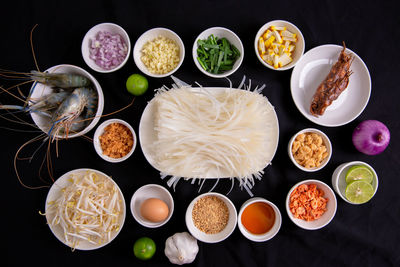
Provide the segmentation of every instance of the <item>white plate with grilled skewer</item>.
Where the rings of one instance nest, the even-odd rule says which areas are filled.
[[[314,48],[305,53],[293,70],[291,77],[291,92],[295,105],[304,116],[311,121],[319,125],[333,127],[344,125],[352,121],[360,115],[366,106],[369,100],[371,91],[371,78],[367,67],[360,57],[350,49],[346,48],[345,53],[353,56],[354,58],[350,67],[351,73],[347,87],[332,104],[327,107],[323,115],[317,117],[311,114],[310,109],[312,100],[317,89],[327,76],[333,66],[338,60],[340,54],[344,46],[334,45],[323,45]]]

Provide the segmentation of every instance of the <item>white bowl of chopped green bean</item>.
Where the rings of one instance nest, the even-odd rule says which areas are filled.
[[[240,66],[243,60],[244,54],[244,50],[243,45],[239,37],[229,29],[221,27],[213,27],[202,32],[196,39],[193,46],[193,59],[199,70],[210,77],[219,78],[227,77],[235,72]]]
[[[274,20],[265,24],[260,28],[255,37],[254,45],[256,56],[263,65],[271,69],[281,71],[287,70],[293,68],[302,56],[304,54],[305,44],[304,38],[300,30],[293,24],[287,21],[281,20]],[[272,30],[270,27],[276,27]]]

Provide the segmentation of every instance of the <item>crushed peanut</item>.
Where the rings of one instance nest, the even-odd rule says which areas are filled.
[[[328,157],[327,149],[325,145],[321,136],[316,133],[307,132],[297,135],[293,143],[291,148],[293,156],[297,163],[306,168],[311,169],[309,168],[319,167],[324,159]]]
[[[133,146],[133,135],[129,128],[124,125],[120,123],[112,123],[106,127],[105,126],[104,132],[99,138],[100,143],[103,154],[109,157],[114,158],[119,158],[123,157],[129,153]]]
[[[207,234],[215,234],[221,232],[226,226],[228,222],[229,218],[229,211],[227,205],[219,197],[215,196],[206,196],[199,199],[194,205],[192,213],[192,218],[195,226],[201,231]]]
[[[143,47],[141,51],[142,53],[141,60],[146,67],[151,73],[156,74],[165,74],[175,69],[179,63],[180,59],[180,50],[178,45],[172,40],[163,36],[159,36],[153,40],[146,43]]]

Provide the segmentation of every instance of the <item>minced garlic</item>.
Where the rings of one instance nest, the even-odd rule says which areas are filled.
[[[180,51],[179,47],[176,42],[170,39],[163,36],[159,36],[151,41],[148,41],[143,47],[141,51],[142,53],[141,59],[143,63],[151,73],[156,74],[165,74],[173,70],[178,66],[180,59]]]

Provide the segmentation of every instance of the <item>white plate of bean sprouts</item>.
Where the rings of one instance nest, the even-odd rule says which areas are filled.
[[[117,184],[107,175],[99,171],[91,169],[77,169],[66,173],[57,180],[50,189],[47,196],[45,208],[45,215],[50,229],[56,237],[58,239],[73,250],[92,250],[100,248],[110,243],[119,233],[123,226],[126,215],[126,210],[125,201],[122,193]]]

